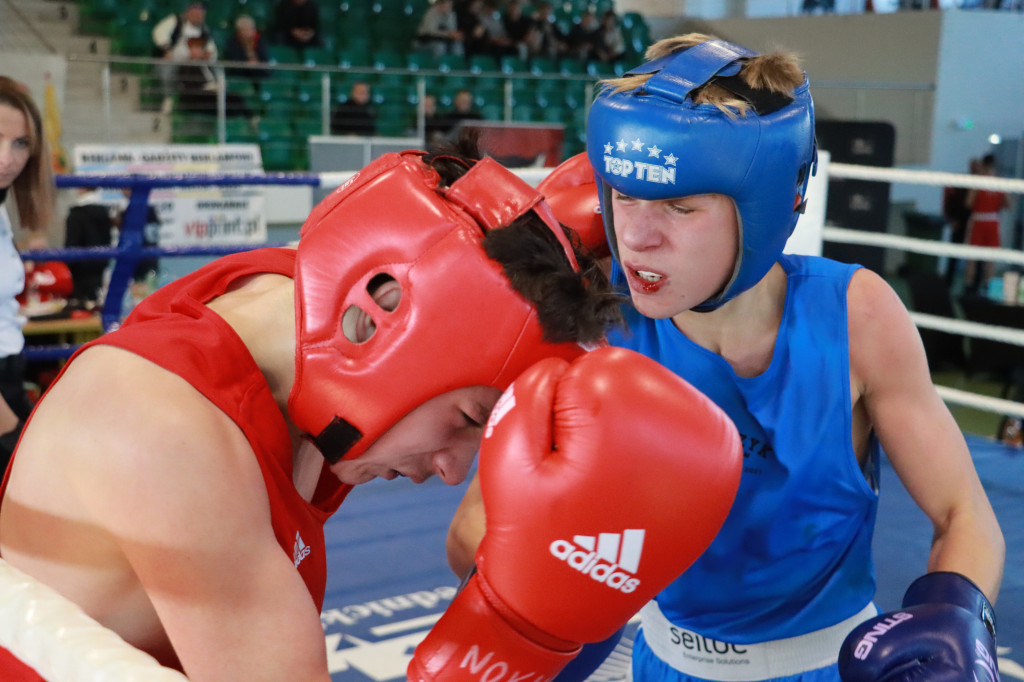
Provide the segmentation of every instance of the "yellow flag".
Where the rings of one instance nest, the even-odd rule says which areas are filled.
[[[56,89],[48,72],[45,77],[45,90],[43,120],[44,135],[50,146],[50,151],[54,172],[65,173],[69,170],[67,156],[62,142],[61,117]]]

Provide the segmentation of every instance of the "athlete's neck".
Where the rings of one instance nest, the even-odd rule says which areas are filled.
[[[220,316],[233,328],[247,348],[266,379],[275,400],[287,420],[287,401],[294,379],[295,336],[294,283],[290,277],[274,274],[262,274],[247,278],[232,289],[209,303],[208,307]]]
[[[784,309],[787,279],[782,266],[776,263],[762,280],[717,309],[709,312],[684,311],[671,318],[676,327],[694,343],[723,357],[739,376],[750,377],[764,372],[770,365],[776,338]]]

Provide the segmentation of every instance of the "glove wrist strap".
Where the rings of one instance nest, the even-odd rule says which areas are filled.
[[[976,615],[986,626],[994,639],[996,634],[996,617],[992,605],[977,585],[961,574],[954,572],[930,572],[915,580],[906,591],[902,604],[904,608],[926,603],[946,603],[958,606]]]

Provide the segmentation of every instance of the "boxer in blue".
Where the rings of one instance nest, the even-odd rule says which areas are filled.
[[[634,680],[749,682],[768,680],[825,682],[996,680],[994,602],[1001,580],[1005,544],[959,429],[931,383],[923,347],[911,318],[893,290],[872,271],[822,258],[785,255],[783,249],[803,208],[808,178],[815,171],[814,112],[808,82],[795,58],[782,52],[763,55],[701,34],[662,40],[649,49],[647,63],[605,84],[589,113],[586,156],[570,160],[541,186],[559,218],[582,232],[585,242],[611,249],[613,282],[628,292],[627,331],[611,333],[610,341],[655,358],[701,389],[730,415],[744,440],[744,467],[739,494],[722,531],[696,563],[643,609],[633,660]],[[877,463],[883,452],[935,528],[927,572],[909,587],[901,611],[879,615],[872,602],[876,586],[870,546],[878,503]],[[480,515],[472,487],[452,526],[449,545],[452,566],[461,567]],[[576,207],[559,202],[560,194],[584,199]]]

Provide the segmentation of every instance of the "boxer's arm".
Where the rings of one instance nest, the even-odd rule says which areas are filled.
[[[164,382],[158,374],[148,376],[150,387],[159,400],[144,400],[138,395],[92,398],[99,406],[90,418],[106,420],[82,431],[79,439],[93,446],[81,448],[75,473],[84,502],[94,522],[111,534],[155,610],[188,677],[193,680],[304,681],[329,682],[320,616],[289,556],[284,553],[274,537],[265,485],[257,462],[241,432],[226,417],[175,376]],[[103,617],[109,627],[136,634],[136,646],[145,647],[145,635],[120,608],[119,623]],[[147,606],[142,600],[135,612],[147,623]]]
[[[473,477],[456,511],[449,528],[446,540],[446,547],[449,566],[460,580],[465,579],[474,566],[474,556],[485,531],[485,516],[478,475]]]
[[[1002,533],[973,465],[961,431],[932,384],[924,349],[915,325],[894,291],[877,275],[868,270],[859,270],[853,277],[848,291],[852,390],[860,395],[868,416],[891,463],[911,496],[931,521],[935,529],[927,571],[953,571],[968,577],[994,602],[1001,580],[1005,550]]]

